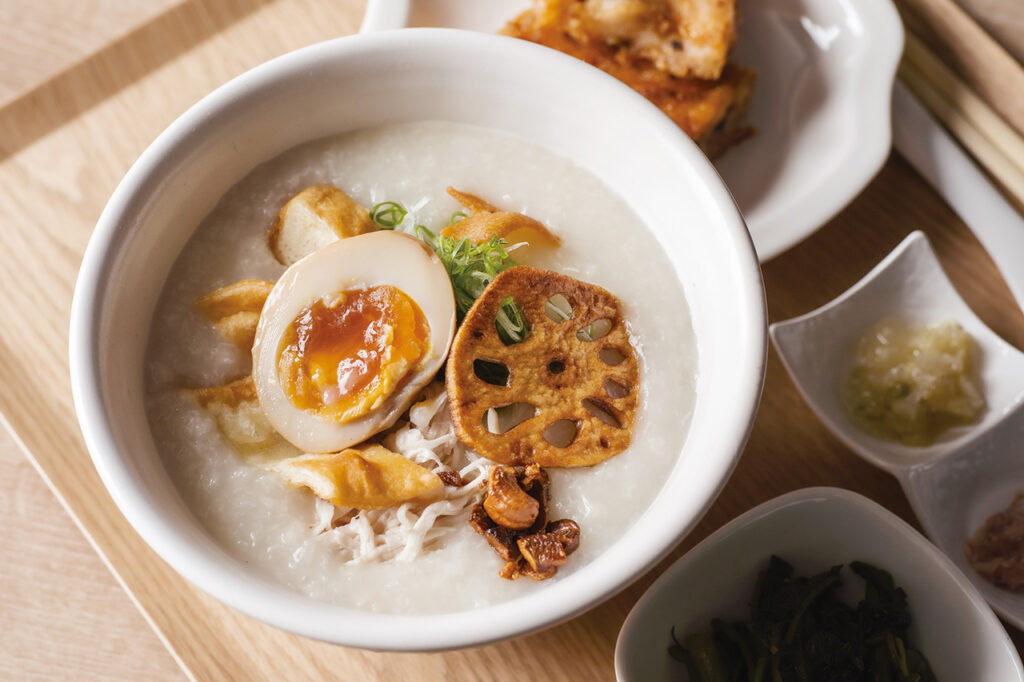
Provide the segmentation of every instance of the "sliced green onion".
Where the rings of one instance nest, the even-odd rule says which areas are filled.
[[[448,226],[451,226],[468,217],[466,213],[460,212],[455,212],[451,217],[448,223]]]
[[[371,219],[379,225],[383,229],[393,229],[403,222],[408,212],[401,204],[391,201],[387,201],[376,204],[371,210]]]
[[[506,345],[510,345],[524,341],[530,335],[530,326],[521,308],[512,297],[506,297],[501,303],[495,319],[495,325],[500,339]]]
[[[495,237],[485,243],[475,244],[467,238],[460,239],[436,234],[424,226],[416,225],[415,234],[434,251],[445,266],[452,284],[460,320],[483,291],[499,273],[517,264],[509,257],[504,240]]]

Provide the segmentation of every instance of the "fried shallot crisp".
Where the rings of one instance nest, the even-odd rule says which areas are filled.
[[[590,466],[610,458],[628,447],[637,403],[638,365],[616,298],[603,289],[556,272],[521,266],[500,272],[468,312],[454,340],[446,371],[446,382],[457,435],[469,448],[498,463],[520,466],[533,463],[550,467]],[[512,301],[520,309],[529,329],[522,341],[510,344],[499,335],[496,322]]]
[[[532,464],[522,469],[501,465],[491,468],[483,501],[472,509],[469,523],[472,528],[482,535],[491,547],[506,563],[499,573],[502,578],[513,580],[525,576],[537,581],[553,577],[558,569],[579,546],[581,532],[578,524],[569,518],[548,522],[550,480],[546,472],[538,465]]]

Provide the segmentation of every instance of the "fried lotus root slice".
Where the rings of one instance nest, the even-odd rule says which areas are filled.
[[[269,246],[279,262],[288,266],[323,246],[341,239],[375,231],[376,227],[367,209],[356,202],[338,188],[328,185],[320,185],[306,188],[291,198],[282,208],[269,233]]]
[[[458,239],[467,238],[474,243],[488,242],[494,237],[513,243],[520,241],[556,246],[560,245],[560,238],[553,234],[539,221],[520,213],[503,211],[474,195],[448,187],[447,192],[473,213],[469,216],[443,229],[441,235]]]
[[[248,350],[252,347],[260,315],[267,297],[273,286],[273,282],[256,279],[244,279],[219,288],[200,297],[195,303],[199,311],[211,321],[220,335],[241,348]]]
[[[446,373],[451,410],[458,437],[473,450],[501,464],[520,465],[534,463],[547,467],[589,466],[608,459],[628,447],[637,404],[638,363],[626,331],[618,300],[604,289],[555,272],[526,267],[514,267],[499,274],[470,309],[454,339]],[[515,300],[529,322],[530,334],[521,342],[506,346],[498,336],[495,321],[501,302],[510,297]],[[535,408],[535,414],[500,434],[490,431],[486,417],[488,410],[525,402]],[[474,372],[477,361],[503,365],[509,371],[505,385],[490,384]],[[557,295],[564,296],[572,311],[553,320],[548,315],[547,302]],[[555,426],[567,426],[576,433],[568,440],[548,439]]]
[[[251,375],[221,386],[187,389],[200,406],[207,410],[214,418],[220,431],[235,449],[245,454],[272,454],[283,446],[284,442],[267,420],[260,406]]]
[[[307,487],[320,497],[339,507],[361,509],[382,509],[396,506],[412,500],[439,497],[443,488],[442,480],[431,471],[380,445],[370,445],[327,454],[306,454],[274,463],[267,468],[279,474],[291,485]]]

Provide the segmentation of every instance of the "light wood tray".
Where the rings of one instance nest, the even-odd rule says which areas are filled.
[[[445,654],[381,654],[327,645],[279,632],[226,608],[184,582],[148,549],[120,516],[97,477],[83,445],[71,403],[67,364],[67,324],[74,279],[93,225],[110,193],[134,159],[172,119],[209,91],[244,70],[285,51],[355,31],[364,9],[360,0],[317,0],[266,2],[255,0],[184,0],[168,3],[95,53],[84,54],[0,104],[0,304],[0,412],[20,438],[38,470],[190,676],[200,680],[407,679],[476,680],[613,679],[612,659],[617,632],[630,607],[670,561],[732,517],[780,493],[810,485],[833,485],[859,491],[916,524],[896,480],[864,463],[835,440],[808,411],[774,354],[770,354],[764,400],[751,440],[735,473],[696,531],[662,564],[614,598],[562,626],[510,642]],[[993,329],[1019,347],[1024,343],[1024,321],[986,254],[954,215],[899,158],[893,158],[863,195],[819,233],[764,267],[771,320],[785,319],[825,303],[858,279],[914,228],[926,231],[966,300]],[[1010,631],[1020,647],[1024,635]]]

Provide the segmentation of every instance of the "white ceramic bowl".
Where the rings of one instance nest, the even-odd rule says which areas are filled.
[[[688,552],[656,581],[630,612],[619,635],[615,655],[616,674],[621,682],[655,682],[682,679],[684,668],[667,654],[672,627],[679,636],[709,630],[712,617],[741,620],[750,616],[748,604],[758,575],[772,553],[785,559],[804,575],[858,559],[888,570],[907,594],[913,620],[909,634],[912,643],[927,656],[938,679],[1006,682],[1024,680],[1024,671],[1012,641],[976,589],[952,562],[909,525],[874,502],[852,492],[833,488],[809,488],[777,497],[735,519]],[[844,595],[853,602],[862,597],[864,582],[844,569]]]
[[[350,37],[312,46],[269,62],[220,87],[174,122],[140,157],[115,192],[100,219],[86,253],[75,294],[71,326],[71,370],[76,409],[93,461],[116,504],[148,544],[183,576],[218,599],[265,622],[310,637],[364,648],[426,650],[467,646],[502,639],[565,620],[613,594],[650,567],[694,526],[729,476],[747,437],[760,395],[766,346],[763,292],[756,257],[738,210],[715,172],[696,147],[652,105],[615,80],[575,60],[521,41],[466,32],[419,30]],[[260,163],[302,142],[370,125],[437,118],[490,127],[522,136],[578,161],[621,195],[648,224],[668,256],[688,299],[698,345],[699,375],[693,424],[677,463],[659,495],[612,550],[549,587],[514,601],[472,611],[428,616],[376,615],[319,602],[265,579],[216,544],[188,510],[161,463],[143,409],[143,361],[152,313],[169,269],[188,237],[225,191]]]
[[[834,434],[861,457],[904,480],[908,469],[962,448],[981,433],[991,429],[1024,401],[1024,355],[989,329],[964,302],[945,273],[924,233],[914,232],[856,284],[835,299],[802,316],[773,324],[769,332],[782,360],[808,405]],[[932,445],[916,448],[869,434],[852,423],[841,400],[841,388],[851,369],[853,348],[866,329],[886,318],[900,319],[914,325],[927,325],[950,319],[960,324],[973,340],[973,365],[986,407],[976,422],[952,428],[940,435]]]

